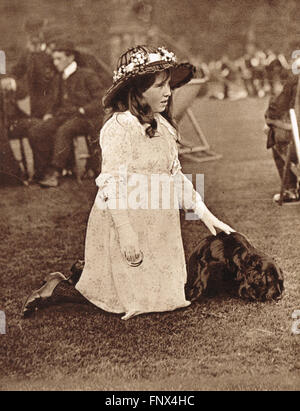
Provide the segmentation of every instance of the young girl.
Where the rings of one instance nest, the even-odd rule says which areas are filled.
[[[154,176],[163,176],[169,180],[170,194],[183,184],[190,188],[191,182],[181,173],[176,142],[178,135],[171,111],[172,97],[172,90],[188,82],[193,77],[194,67],[188,64],[177,64],[175,56],[163,48],[135,47],[121,56],[113,84],[104,97],[104,107],[109,109],[109,117],[101,131],[100,142],[102,148],[103,164],[102,172],[96,181],[99,190],[91,212],[87,228],[84,271],[75,288],[95,305],[109,312],[124,313],[123,320],[142,313],[174,310],[191,304],[185,299],[184,288],[187,276],[184,252],[182,242],[178,206],[164,208],[165,190],[157,199],[153,187]],[[233,230],[228,226],[215,218],[204,205],[198,193],[194,191],[191,203],[183,206],[194,211],[215,235],[215,226],[228,233]],[[136,180],[140,183],[139,191],[140,201],[136,204],[133,193]],[[157,208],[153,208],[153,199],[157,200]]]
[[[181,235],[179,207],[194,211],[213,234],[217,234],[215,228],[219,228],[229,234],[233,230],[227,225],[218,220],[207,208],[190,182],[181,171],[177,148],[178,132],[172,116],[172,90],[185,84],[193,77],[194,67],[188,63],[178,64],[174,55],[163,48],[153,48],[145,46],[139,46],[129,50],[120,57],[112,86],[104,96],[103,104],[107,111],[107,119],[101,131],[100,140],[103,160],[101,173],[95,181],[99,189],[90,214],[86,237],[84,270],[75,288],[92,303],[102,309],[114,313],[123,313],[122,319],[126,319],[142,313],[167,311],[187,306],[191,303],[186,300],[184,289],[187,276],[185,258]]]

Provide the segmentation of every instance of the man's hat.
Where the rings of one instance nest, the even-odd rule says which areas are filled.
[[[169,52],[166,48],[162,47],[155,48],[147,46],[138,46],[128,50],[119,58],[116,72],[114,70],[113,83],[106,93],[103,98],[103,105],[105,109],[112,105],[112,101],[117,98],[119,93],[136,77],[150,73],[154,73],[168,69],[170,69],[171,76],[170,83],[171,90],[182,86],[191,80],[194,76],[196,70],[194,66],[189,63],[184,63],[178,64],[176,57],[173,52]]]
[[[55,46],[53,50],[54,51],[61,51],[74,53],[76,56],[77,51],[76,48],[71,40],[65,39],[57,39],[55,42]]]

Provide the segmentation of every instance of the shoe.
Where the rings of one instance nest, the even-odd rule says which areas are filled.
[[[84,260],[77,260],[72,266],[70,270],[71,272],[71,274],[69,278],[68,279],[69,284],[75,286],[79,280],[83,271],[84,267]]]
[[[55,171],[51,174],[46,175],[43,179],[39,181],[39,184],[44,187],[57,187],[59,184],[59,179],[58,181],[59,173],[56,171]]]
[[[283,203],[290,203],[299,202],[300,200],[299,193],[297,190],[293,189],[288,189],[290,190],[285,190],[283,194],[283,200],[282,198]],[[280,199],[280,193],[278,193],[273,196],[273,201],[277,203],[279,203]]]
[[[29,182],[33,184],[38,183],[44,178],[43,174],[38,172],[35,172],[30,179]]]
[[[22,311],[22,315],[24,318],[27,317],[35,311],[37,311],[43,304],[45,302],[50,299],[52,295],[54,290],[59,283],[63,281],[69,281],[61,272],[55,272],[48,275],[45,279],[42,286],[38,290],[34,290],[29,296],[26,300],[23,306]]]

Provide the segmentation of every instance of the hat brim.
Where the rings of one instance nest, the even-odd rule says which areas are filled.
[[[160,63],[149,64],[139,71],[139,73],[130,74],[124,77],[112,85],[107,91],[102,99],[103,107],[107,108],[112,106],[112,101],[117,98],[119,93],[126,88],[135,77],[151,73],[154,73],[170,69],[171,74],[170,85],[171,89],[175,89],[180,87],[184,85],[190,81],[195,75],[196,69],[192,64],[188,63],[184,63],[176,64],[168,62],[158,62]]]

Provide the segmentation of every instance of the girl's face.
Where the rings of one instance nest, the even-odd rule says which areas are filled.
[[[142,95],[146,102],[151,108],[153,113],[158,113],[162,112],[167,108],[168,100],[171,94],[170,84],[170,75],[165,71],[158,73],[158,74],[153,85],[145,91]]]

